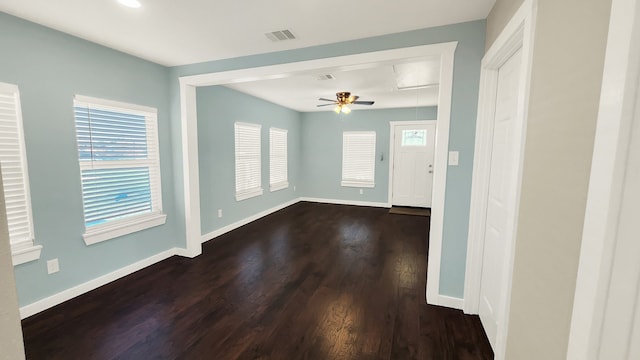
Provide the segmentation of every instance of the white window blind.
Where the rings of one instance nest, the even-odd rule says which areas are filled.
[[[342,186],[361,187],[374,187],[375,165],[375,156],[376,132],[371,131],[364,132],[343,132],[343,145]]]
[[[162,212],[161,190],[157,127],[157,109],[93,98],[75,96],[74,108],[81,175],[85,228],[86,226],[85,240],[88,244],[108,239],[164,223],[165,217]]]
[[[34,247],[33,223],[29,187],[27,163],[19,91],[17,86],[9,84],[0,83],[0,161],[2,173],[2,182],[6,208],[9,239],[14,257],[14,265],[39,258],[41,246]]]
[[[261,125],[235,122],[235,162],[236,184],[236,200],[239,201],[264,194],[261,185]]]
[[[270,128],[270,191],[275,191],[289,187],[288,178],[287,135],[287,130],[275,128]]]

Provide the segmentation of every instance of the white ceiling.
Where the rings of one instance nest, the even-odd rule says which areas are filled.
[[[138,9],[125,8],[114,0],[0,0],[0,10],[124,52],[168,66],[172,66],[318,45],[486,18],[495,0],[397,0],[393,1],[335,0],[312,1],[304,0],[141,0],[142,7]],[[295,40],[272,42],[265,37],[264,33],[288,28],[297,36]]]
[[[328,104],[317,99],[321,97],[335,100],[337,91],[348,91],[355,95],[360,96],[359,100],[370,100],[375,102],[373,106],[357,105],[350,106],[352,110],[365,109],[376,109],[427,106],[433,106],[437,105],[439,90],[437,85],[439,81],[440,71],[440,57],[429,58],[407,59],[402,61],[370,63],[346,68],[326,68],[275,79],[230,84],[225,86],[300,112],[327,111],[332,111],[334,106],[317,107],[318,104]],[[398,90],[398,80],[406,86],[435,85],[420,89],[408,90]],[[319,75],[332,74],[336,79],[328,80],[318,80]]]

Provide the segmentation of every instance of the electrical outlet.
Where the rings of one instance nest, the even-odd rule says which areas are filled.
[[[218,218],[222,218],[223,214],[222,216],[222,209],[218,209],[217,214],[218,214]]]
[[[54,259],[47,261],[47,268],[48,274],[52,274],[58,272],[59,270],[59,262],[57,258],[55,259]]]
[[[361,195],[363,195],[363,189],[359,189],[360,196]]]

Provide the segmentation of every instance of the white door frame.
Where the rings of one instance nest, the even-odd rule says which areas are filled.
[[[415,126],[436,125],[436,133],[437,131],[437,120],[414,120],[410,121],[389,121],[390,129],[390,138],[389,163],[388,206],[391,207],[393,198],[393,173],[395,157],[395,137],[396,127],[401,126]],[[433,175],[435,178],[437,169],[434,165],[433,171]],[[432,187],[432,198],[433,196],[433,185]],[[435,144],[434,146],[434,152],[435,150]]]
[[[510,300],[517,217],[519,202],[527,118],[533,48],[533,41],[537,3],[536,0],[526,0],[506,26],[482,59],[478,115],[477,122],[470,212],[464,297],[464,312],[477,315],[479,308],[482,265],[490,173],[495,109],[499,69],[517,50],[522,49],[522,57],[516,116],[514,120],[514,130],[517,137],[514,141],[514,148],[519,154],[515,169],[515,177],[511,180],[517,183],[514,201],[506,207],[513,215],[507,229],[510,236],[507,242],[505,270],[507,275],[500,296],[505,307],[496,311],[503,320],[498,324],[495,353],[496,359],[504,359]]]
[[[299,72],[329,67],[349,66],[367,63],[389,61],[413,57],[440,56],[440,69],[438,111],[438,120],[436,124],[436,145],[434,157],[434,167],[441,169],[434,177],[431,222],[429,238],[429,259],[427,273],[427,289],[426,294],[427,302],[436,305],[450,306],[446,296],[439,295],[440,264],[444,218],[444,210],[452,92],[453,84],[454,58],[457,42],[449,42],[342,56],[275,65],[219,72],[180,77],[181,137],[185,233],[186,243],[185,247],[178,250],[179,255],[191,257],[197,256],[202,253],[201,237],[197,118],[196,87],[252,81],[260,79],[278,78]]]
[[[630,131],[635,113],[639,105],[636,101],[640,87],[638,83],[640,70],[640,50],[636,45],[640,40],[640,0],[613,0],[612,5],[599,108],[586,209],[568,349],[567,359],[597,359],[599,355],[606,305],[614,260],[614,253],[618,240],[616,235],[630,141]]]

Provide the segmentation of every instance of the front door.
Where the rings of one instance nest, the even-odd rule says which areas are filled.
[[[510,214],[509,209],[515,198],[517,186],[515,174],[519,152],[515,147],[517,132],[515,125],[520,77],[521,49],[508,60],[498,69],[498,79],[492,145],[484,244],[479,313],[481,320],[491,344],[495,350],[498,324],[505,319],[500,319],[501,308],[505,306],[503,290],[507,277],[506,254],[504,250],[512,240],[514,214]]]
[[[395,125],[393,168],[392,177],[392,205],[401,206],[423,207],[427,208],[431,207],[433,176],[433,168],[435,144],[435,124],[421,124],[419,125]]]

